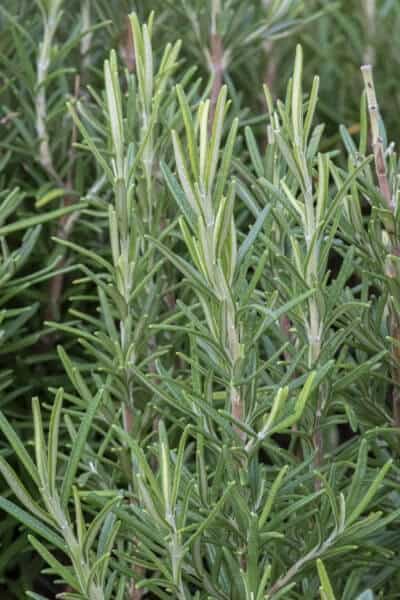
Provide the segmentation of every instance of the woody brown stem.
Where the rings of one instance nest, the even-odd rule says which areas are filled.
[[[371,65],[364,65],[361,69],[363,76],[367,98],[370,119],[375,168],[380,191],[386,202],[388,208],[394,215],[396,208],[387,172],[384,145],[379,129],[379,108],[376,94]],[[395,427],[400,427],[400,351],[399,347],[400,341],[400,317],[393,305],[389,305],[389,329],[390,335],[394,342],[392,348],[392,364],[391,373],[393,382],[392,399],[393,423]],[[399,242],[391,231],[387,231],[391,246],[390,252],[400,256],[400,246]],[[389,266],[387,274],[390,278],[397,275],[392,273]]]
[[[38,61],[38,92],[36,101],[37,119],[37,132],[41,141],[39,154],[41,164],[60,187],[64,188],[66,193],[63,202],[64,206],[69,206],[77,200],[71,193],[73,186],[73,176],[76,157],[75,146],[77,139],[76,125],[74,124],[72,130],[71,143],[69,151],[69,164],[67,180],[64,184],[55,169],[50,148],[48,131],[46,127],[47,109],[45,87],[44,83],[47,76],[51,44],[55,31],[56,16],[52,14],[45,28],[45,35]],[[60,315],[60,304],[64,286],[64,273],[57,273],[49,282],[49,301],[45,316],[47,320],[58,320]],[[82,63],[82,74],[87,71],[92,35],[90,31],[90,1],[85,0],[82,6],[82,19],[83,29],[88,32],[82,37],[80,48]],[[71,215],[67,215],[61,218],[58,225],[57,236],[62,239],[68,239],[79,214],[75,213]],[[79,73],[75,78],[74,97],[75,101],[80,97],[81,79]],[[65,266],[66,260],[63,256],[55,267],[61,270]],[[62,0],[58,0],[57,6],[60,7]]]
[[[370,119],[372,138],[372,146],[374,154],[375,168],[380,191],[386,202],[390,210],[394,212],[394,205],[389,182],[387,172],[383,140],[380,134],[379,127],[379,108],[376,95],[372,72],[372,66],[368,64],[361,67],[367,98]]]
[[[46,85],[50,64],[51,50],[61,8],[62,0],[58,0],[50,5],[49,13],[44,20],[44,34],[37,60],[37,90],[35,98],[36,118],[36,130],[39,140],[39,162],[43,168],[59,187],[66,189],[66,195],[64,201],[64,207],[71,204],[76,200],[70,195],[71,185],[70,176],[66,185],[55,169],[50,144],[50,140],[47,125],[48,110],[47,106]],[[59,305],[63,287],[63,273],[58,273],[49,282],[49,302],[45,317],[51,320],[58,319],[59,313]],[[76,217],[64,216],[59,220],[58,236],[67,239]],[[76,139],[76,132],[74,126],[72,137],[72,142],[70,154],[70,175],[74,160],[73,151],[73,144]],[[55,267],[62,268],[65,264],[65,259],[61,258]],[[79,89],[79,76],[75,82],[75,96]]]
[[[49,303],[46,312],[46,320],[58,320],[60,315],[60,305],[64,284],[64,273],[58,273],[50,280],[49,287]],[[67,192],[72,189],[73,171],[76,157],[74,144],[76,143],[77,135],[76,126],[74,125],[72,130],[71,143],[69,154],[69,169],[67,182],[63,186],[66,191],[63,203],[64,206],[69,206],[75,202],[76,198]],[[57,231],[57,236],[62,239],[68,239],[78,215],[78,213],[72,215],[65,215],[60,218]],[[78,74],[75,79],[75,84],[74,97],[76,101],[79,96],[80,88],[80,78]],[[55,268],[62,269],[65,265],[65,257],[61,257]]]
[[[134,583],[132,583],[129,590],[129,596],[130,600],[140,600],[143,596],[143,590],[141,589],[137,589]],[[139,568],[137,568],[137,574],[139,574]],[[143,572],[143,569],[140,569],[141,572]]]
[[[120,45],[120,53],[123,60],[127,68],[129,73],[133,73],[136,69],[136,64],[135,49],[133,37],[132,29],[129,17],[127,16],[125,20],[125,26],[123,32],[121,36]]]
[[[285,339],[290,340],[291,338],[290,332],[291,324],[290,320],[287,315],[283,315],[279,320],[281,330],[283,334]],[[285,361],[289,364],[291,359],[290,354],[289,354],[286,349],[283,354]]]
[[[232,387],[230,391],[231,414],[234,419],[239,422],[244,422],[244,414],[243,403],[241,397],[240,392],[238,388]],[[236,433],[242,441],[244,443],[246,440],[246,433],[239,427],[235,425],[234,429]]]

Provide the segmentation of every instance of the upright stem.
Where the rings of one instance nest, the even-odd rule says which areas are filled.
[[[310,287],[314,286],[316,281],[318,281],[319,248],[318,240],[313,243],[313,236],[315,235],[316,219],[312,187],[312,181],[309,174],[304,173],[305,179],[305,191],[306,227],[305,232],[307,251],[311,253],[306,275],[307,282]],[[319,305],[314,295],[309,299],[309,311],[307,328],[308,332],[309,350],[308,365],[310,369],[314,367],[320,357],[321,349],[321,344],[322,322]],[[322,467],[324,451],[323,444],[323,439],[321,427],[321,421],[324,405],[324,398],[322,389],[318,389],[318,393],[313,435],[313,442],[316,453],[315,462],[315,466],[318,468]],[[321,480],[317,477],[315,481],[315,486],[317,490],[321,488]]]
[[[132,372],[129,367],[129,363],[134,362],[135,358],[131,347],[132,341],[132,331],[133,327],[132,318],[130,311],[130,297],[132,292],[133,284],[131,272],[132,267],[129,255],[129,249],[130,233],[126,232],[126,237],[121,237],[121,262],[123,273],[122,289],[119,290],[124,300],[126,307],[126,316],[120,322],[120,344],[125,363],[124,368],[124,375],[126,390],[126,395],[124,405],[124,426],[127,432],[130,433],[133,425],[133,381]],[[115,267],[117,270],[120,265],[116,264]],[[127,202],[127,198],[124,198],[123,202]]]
[[[380,191],[387,204],[388,209],[394,214],[396,210],[396,205],[393,196],[387,170],[384,145],[379,129],[379,108],[376,94],[371,65],[364,65],[361,69],[364,81],[367,98],[371,129],[376,174]],[[400,344],[400,316],[392,302],[389,302],[388,308],[389,312],[389,329],[390,335],[394,342],[392,348],[392,371],[393,387],[392,394],[393,422],[396,427],[400,427],[400,354],[398,344]],[[399,241],[393,232],[387,231],[391,246],[390,251],[398,256],[400,255],[400,246]],[[389,267],[386,274],[390,277],[394,277]]]
[[[375,55],[374,40],[376,32],[376,0],[363,0],[363,5],[365,17],[366,29],[366,41],[367,43],[364,55],[364,62],[370,64],[375,64]]]
[[[48,110],[47,106],[46,85],[51,59],[51,49],[60,16],[62,0],[51,0],[48,13],[44,19],[44,29],[43,40],[39,48],[37,63],[37,74],[35,103],[36,111],[36,130],[39,140],[39,161],[43,168],[60,187],[65,188],[66,194],[64,200],[64,206],[72,204],[75,200],[70,193],[72,186],[72,174],[75,156],[74,144],[76,140],[76,127],[73,127],[69,160],[70,166],[68,176],[68,180],[65,185],[55,169],[47,126]],[[56,321],[59,317],[59,306],[63,288],[64,275],[58,272],[49,282],[49,302],[45,318]],[[65,216],[60,219],[58,227],[58,236],[64,239],[68,238],[78,213],[73,216]],[[80,80],[78,75],[75,81],[75,100],[79,96]],[[65,261],[64,257],[57,263],[57,268],[63,268]],[[50,337],[45,343],[51,343]]]
[[[65,188],[64,207],[74,203],[75,199],[71,192],[73,188],[73,177],[76,155],[75,146],[77,135],[76,125],[74,124],[72,129],[71,144],[69,151],[69,168],[66,182],[64,183],[54,167],[47,127],[47,112],[46,83],[50,62],[51,47],[60,15],[62,0],[53,0],[50,5],[49,14],[44,24],[44,39],[41,45],[37,65],[36,125],[37,133],[40,141],[39,152],[39,159],[42,166],[60,187]],[[57,273],[49,282],[49,302],[46,313],[46,318],[52,320],[58,320],[60,315],[60,302],[64,285],[64,273]],[[57,236],[63,239],[68,239],[79,213],[62,217],[59,222]],[[82,61],[81,73],[85,73],[88,63],[92,34],[88,33],[82,37],[80,48]],[[82,7],[82,24],[84,31],[90,28],[90,9],[89,0],[85,0]],[[75,79],[74,98],[76,102],[80,96],[81,78],[78,74]],[[56,267],[60,269],[65,265],[65,258],[61,258]]]
[[[127,182],[119,180],[117,183],[122,191],[121,195],[115,204],[116,208],[117,222],[119,222],[119,256],[113,257],[115,270],[121,269],[121,276],[118,280],[118,290],[124,300],[126,315],[119,321],[120,345],[124,363],[122,369],[125,388],[125,396],[122,402],[122,411],[123,427],[126,433],[131,435],[134,425],[135,418],[133,392],[133,374],[128,364],[135,363],[133,325],[130,309],[130,300],[133,287],[132,266],[132,260],[130,256],[131,220],[131,215],[126,215],[125,211],[128,204]],[[141,600],[144,591],[136,588],[134,578],[129,587],[129,600]],[[141,572],[140,568],[135,568],[134,572],[137,577]],[[126,225],[121,226],[121,219],[127,219]],[[134,464],[133,455],[131,455],[131,469]],[[116,197],[120,193],[116,190]],[[121,169],[121,175],[125,169]],[[118,208],[122,209],[120,214]]]
[[[235,363],[240,359],[239,352],[239,336],[234,321],[234,316],[232,313],[228,319],[230,330],[228,334],[228,342],[232,365],[231,368],[231,385],[229,391],[230,404],[232,417],[238,422],[242,423],[245,417],[244,410],[243,400],[241,396],[240,389],[233,384]],[[238,426],[234,424],[234,429],[237,434],[244,444],[246,440],[246,433]]]
[[[50,63],[52,43],[56,30],[59,18],[61,4],[62,0],[53,0],[50,5],[49,12],[44,21],[44,32],[43,39],[39,47],[39,52],[37,62],[37,74],[35,103],[36,111],[36,130],[39,140],[39,160],[42,166],[52,178],[59,182],[61,181],[55,170],[49,142],[49,136],[47,128],[47,115],[48,117],[46,90],[46,81]]]
[[[60,303],[64,285],[64,274],[61,272],[54,275],[50,281],[49,286],[49,304],[47,308],[47,313],[46,318],[50,320],[58,320],[60,317]],[[76,125],[74,124],[72,130],[70,151],[69,152],[69,162],[70,164],[68,176],[68,180],[65,186],[66,190],[66,194],[63,201],[64,206],[69,206],[75,202],[75,197],[67,192],[72,190],[73,186],[73,176],[75,160],[75,149],[74,145],[76,141],[77,134]],[[62,239],[68,239],[79,213],[73,213],[73,219],[70,214],[60,218],[58,225],[57,236]],[[78,74],[75,79],[75,89],[74,98],[76,102],[80,92],[80,78]],[[61,257],[56,266],[60,270],[66,263],[65,257]]]
[[[385,156],[383,140],[380,134],[379,127],[379,108],[376,95],[371,65],[368,64],[361,67],[363,77],[367,96],[368,107],[370,119],[372,138],[372,144],[375,161],[375,167],[378,180],[379,188],[383,197],[384,197],[389,209],[393,212],[395,207],[393,200],[388,177],[387,172]]]
[[[213,77],[212,84],[209,117],[209,129],[211,130],[214,119],[216,104],[223,84],[224,72],[224,49],[222,37],[217,30],[217,18],[220,12],[220,0],[213,0],[212,7],[212,16],[210,42],[210,56],[212,75]]]
[[[265,69],[264,78],[264,82],[272,93],[273,95],[274,91],[277,73],[277,63],[275,57],[273,53],[273,40],[267,40],[264,44],[264,48],[267,61]]]
[[[82,36],[80,46],[80,51],[82,59],[82,73],[83,75],[90,64],[90,54],[89,54],[92,42],[93,32],[89,31],[91,23],[90,6],[90,0],[84,0],[82,7],[82,28],[84,32],[88,31]]]

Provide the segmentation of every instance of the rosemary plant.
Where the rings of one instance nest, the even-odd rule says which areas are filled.
[[[6,135],[2,143],[0,207],[1,264],[0,429],[2,433],[0,472],[5,485],[0,507],[5,514],[0,567],[6,591],[15,598],[82,600],[175,599],[182,600],[372,599],[398,597],[399,495],[399,300],[398,161],[380,117],[371,65],[363,67],[365,90],[347,128],[330,119],[327,131],[320,119],[327,111],[329,60],[310,84],[310,21],[322,40],[328,23],[344,23],[348,8],[339,3],[287,1],[142,3],[128,16],[124,2],[109,3],[83,1],[74,18],[61,0],[47,0],[38,10],[27,3],[20,7],[30,30],[8,8],[0,7],[2,27],[16,49],[4,53],[5,90],[0,90]],[[360,10],[362,57],[379,61],[377,14],[396,12],[395,4],[368,2]],[[289,48],[291,73],[284,92],[276,76]],[[29,552],[34,565],[31,576],[13,554]],[[292,53],[294,32],[306,42]],[[11,583],[10,569],[20,569],[19,583]],[[22,62],[18,81],[11,73]]]

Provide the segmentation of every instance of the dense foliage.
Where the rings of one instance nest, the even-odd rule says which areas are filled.
[[[235,600],[400,598],[399,552],[400,532],[400,276],[399,165],[393,140],[399,135],[396,71],[400,6],[396,0],[248,0],[93,1],[15,0],[0,6],[0,183],[0,386],[0,449],[1,499],[0,593],[6,598],[122,599]]]

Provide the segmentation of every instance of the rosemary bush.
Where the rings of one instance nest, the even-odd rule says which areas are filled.
[[[379,40],[381,25],[400,16],[396,2],[362,2],[351,16],[347,3],[284,1],[136,2],[71,2],[76,13],[59,0],[16,2],[1,8],[2,50],[0,201],[1,272],[0,407],[2,496],[0,572],[6,597],[106,600],[152,598],[188,600],[343,599],[399,598],[399,557],[400,299],[400,237],[398,221],[399,169],[394,144],[390,144],[378,104],[382,73],[376,91],[371,64],[380,64],[387,40]],[[340,70],[348,48],[335,49],[345,32],[360,54]],[[390,103],[383,93],[382,114],[397,134]],[[317,59],[307,59],[319,39]]]

